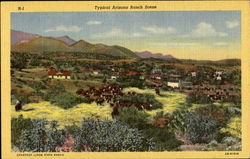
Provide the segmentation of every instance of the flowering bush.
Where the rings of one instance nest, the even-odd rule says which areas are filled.
[[[216,127],[217,127],[216,123],[213,119],[209,118],[208,117],[193,113],[191,113],[187,115],[187,118],[185,122],[186,130],[188,137],[193,143],[206,143],[210,142],[213,138],[216,131]]]
[[[153,143],[148,139],[144,138],[138,129],[128,127],[128,126],[121,123],[117,121],[103,120],[105,121],[97,121],[89,118],[85,118],[82,123],[82,125],[79,130],[75,133],[74,138],[75,139],[74,150],[78,152],[81,151],[104,152],[130,151],[150,151],[154,149]]]
[[[44,119],[34,119],[32,120],[33,126],[33,128],[24,130],[21,135],[20,138],[20,142],[17,146],[21,152],[56,152],[56,148],[57,146],[61,146],[65,142],[66,138],[64,135],[62,130],[57,130],[57,122],[55,121],[49,122]],[[49,126],[47,125],[50,124]]]

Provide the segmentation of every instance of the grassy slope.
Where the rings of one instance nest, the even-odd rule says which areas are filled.
[[[48,102],[41,102],[39,103],[33,103],[25,105],[23,109],[25,110],[30,109],[35,109],[33,110],[28,111],[16,112],[14,109],[14,105],[10,106],[12,107],[12,117],[17,117],[22,114],[25,118],[45,118],[51,121],[52,120],[56,120],[58,121],[60,126],[63,127],[67,125],[78,124],[79,124],[82,118],[85,117],[98,116],[102,119],[107,118],[111,119],[111,114],[112,110],[109,104],[105,103],[104,106],[99,106],[94,103],[90,104],[80,104],[70,109],[66,110],[51,104]],[[128,88],[124,90],[127,91],[134,91],[140,93],[149,93],[155,95],[156,99],[164,104],[163,108],[151,111],[146,111],[153,117],[158,111],[170,112],[179,107],[185,100],[185,95],[179,93],[169,92],[164,92],[160,93],[164,96],[156,96],[154,90],[144,90],[136,88]]]
[[[139,93],[146,93],[154,95],[156,100],[157,100],[163,104],[163,108],[162,109],[158,109],[150,111],[147,111],[147,113],[148,113],[152,116],[156,115],[157,112],[163,111],[167,113],[169,113],[175,110],[176,109],[180,108],[185,102],[186,95],[184,94],[179,93],[175,92],[171,92],[161,91],[161,96],[155,94],[155,90],[151,89],[146,89],[146,90],[135,88],[127,88],[123,91],[127,92],[128,91],[133,91]]]
[[[17,117],[22,114],[25,118],[44,118],[50,121],[54,120],[58,121],[60,128],[62,128],[67,125],[77,124],[81,124],[80,123],[83,117],[99,117],[102,119],[106,118],[110,119],[112,118],[110,114],[111,114],[112,110],[108,104],[106,104],[103,106],[99,106],[94,103],[90,104],[79,104],[76,106],[70,109],[66,110],[51,104],[48,102],[42,102],[38,103],[32,103],[25,105],[24,105],[23,109],[26,110],[32,109],[34,110],[16,112],[14,108],[14,105],[11,106],[11,112],[12,110],[11,116],[13,117]]]

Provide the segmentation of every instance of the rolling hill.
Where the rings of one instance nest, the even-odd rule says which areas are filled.
[[[67,36],[55,37],[55,39],[56,39],[64,42],[69,45],[71,45],[75,43],[76,43],[76,41],[72,39],[68,36],[66,35]],[[53,38],[53,37],[52,36],[52,38]]]
[[[73,53],[77,53],[78,55],[86,53],[91,54],[101,54],[106,55],[115,56],[123,58],[138,58],[138,56],[132,51],[126,48],[119,46],[109,46],[102,44],[92,44],[83,40],[76,42],[71,45],[69,45],[65,42],[64,41],[49,37],[37,37],[31,40],[22,42],[22,41],[15,44],[11,46],[11,51],[18,52],[35,54],[39,54],[41,55],[44,53],[55,53],[55,52],[60,54],[60,52],[65,54],[66,53],[70,54]]]
[[[32,40],[33,39],[37,37],[39,37],[39,35],[35,34],[28,33],[20,31],[12,30],[11,31],[11,45],[13,45],[19,42]]]

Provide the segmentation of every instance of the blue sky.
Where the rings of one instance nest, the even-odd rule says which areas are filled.
[[[240,11],[159,11],[155,12],[52,12],[12,13],[11,20],[11,29],[47,36],[62,36],[67,35],[76,40],[82,39],[94,43],[104,43],[110,45],[121,45],[133,50],[138,51],[148,50],[154,52],[160,52],[164,54],[171,54],[171,53],[180,58],[185,57],[195,57],[200,60],[204,55],[195,53],[198,48],[208,48],[221,50],[220,57],[217,55],[210,58],[213,59],[239,57],[240,33]],[[183,49],[188,49],[185,54]],[[231,53],[227,48],[231,48]],[[227,55],[225,53],[229,51]]]

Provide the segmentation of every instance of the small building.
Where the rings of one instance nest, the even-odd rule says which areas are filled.
[[[221,76],[217,76],[216,79],[217,80],[222,80],[222,77]]]
[[[180,86],[180,82],[167,82],[167,86],[173,88],[179,88]]]
[[[150,75],[151,79],[155,79],[160,80],[163,78],[161,76],[163,75],[160,73],[151,73]]]
[[[48,71],[48,77],[52,79],[71,79],[71,72],[69,71]]]
[[[191,72],[191,76],[194,77],[198,76],[197,75],[197,73],[195,72]]]
[[[118,76],[114,75],[113,76],[112,74],[111,79],[117,79]]]
[[[153,74],[159,73],[162,74],[162,70],[158,68],[156,68],[151,71]]]
[[[93,70],[93,74],[96,75],[100,74],[100,70]]]
[[[120,72],[120,74],[125,75],[134,75],[139,74],[139,72],[133,71],[122,71],[124,72]]]

